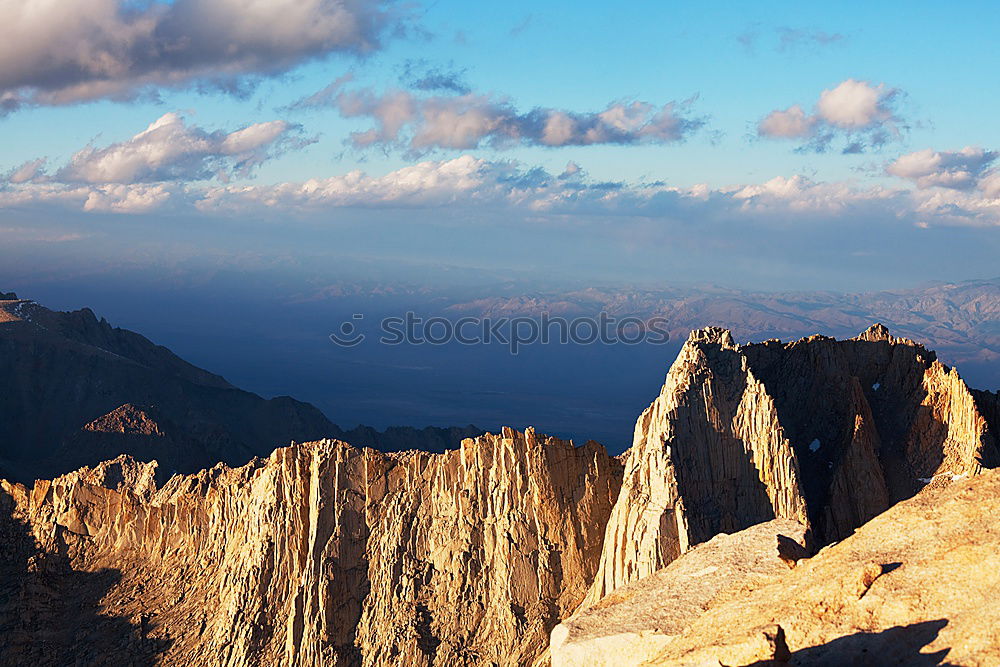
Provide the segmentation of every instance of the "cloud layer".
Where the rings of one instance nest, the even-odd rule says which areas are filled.
[[[337,52],[360,54],[375,50],[386,27],[395,20],[394,11],[383,0],[276,0],[249,2],[242,0],[188,0],[137,2],[126,0],[89,0],[85,2],[62,2],[58,0],[0,0],[0,113],[14,110],[25,104],[65,104],[105,97],[130,98],[153,86],[182,86],[194,83],[237,90],[250,76],[268,75],[284,71],[302,62]]]
[[[759,137],[771,139],[796,139],[804,141],[800,149],[821,152],[828,150],[836,139],[843,137],[845,144],[841,150],[846,153],[858,153],[870,148],[878,148],[900,137],[905,125],[895,109],[901,92],[882,83],[876,85],[865,81],[847,79],[833,88],[822,91],[810,114],[798,103],[787,108],[772,111],[757,123],[757,133]]]
[[[263,185],[197,185],[172,182],[142,183],[64,183],[38,180],[15,183],[10,176],[0,188],[0,207],[24,207],[47,204],[90,211],[141,213],[157,210],[247,218],[329,218],[336,209],[389,209],[430,208],[457,213],[499,211],[507,218],[529,220],[550,217],[581,221],[595,217],[613,220],[679,221],[700,226],[734,223],[793,229],[803,225],[855,223],[867,219],[871,224],[917,226],[1000,226],[1000,189],[987,172],[976,188],[962,190],[937,186],[912,190],[879,186],[864,188],[841,182],[817,182],[801,176],[777,177],[762,183],[713,188],[703,185],[681,188],[662,183],[640,184],[589,181],[575,163],[558,175],[508,162],[487,160],[466,155],[450,160],[428,160],[375,177],[358,170],[332,177]]]
[[[403,148],[415,156],[434,149],[473,149],[485,146],[502,149],[528,145],[552,147],[606,144],[663,144],[681,141],[705,124],[705,119],[691,116],[689,112],[690,102],[671,102],[661,106],[639,101],[613,102],[600,112],[576,112],[550,108],[536,108],[526,112],[518,111],[510,100],[492,95],[473,93],[446,95],[420,96],[406,90],[391,90],[380,93],[370,88],[348,89],[348,77],[336,81],[325,89],[297,103],[297,108],[334,107],[345,117],[371,119],[374,124],[369,130],[352,133],[349,141],[356,149],[377,146]]]

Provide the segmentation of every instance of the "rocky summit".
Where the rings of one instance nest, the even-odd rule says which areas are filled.
[[[330,438],[290,445],[238,466],[213,461],[197,472],[165,470],[160,458],[213,456],[184,426],[182,413],[128,401],[92,417],[64,440],[63,451],[92,460],[78,470],[31,483],[0,482],[0,664],[439,666],[869,664],[864,655],[891,655],[896,664],[998,664],[1000,647],[995,631],[997,473],[998,394],[972,390],[930,351],[877,325],[849,340],[814,336],[797,341],[737,344],[728,330],[707,327],[690,334],[658,395],[637,420],[632,448],[616,459],[593,441],[580,446],[527,429],[465,438],[455,450],[386,452]],[[212,391],[233,391],[159,354],[180,379]],[[108,433],[147,457],[106,456]],[[95,350],[94,369],[118,363]],[[19,307],[3,311],[22,323]]]
[[[693,332],[669,372],[659,396],[637,420],[633,445],[627,454],[624,484],[607,529],[600,569],[588,602],[595,602],[620,586],[658,571],[696,544],[776,518],[796,520],[809,527],[815,545],[838,541],[894,503],[910,497],[929,484],[974,475],[997,463],[996,413],[984,408],[957,373],[936,360],[934,353],[909,340],[896,338],[877,324],[854,339],[840,341],[819,335],[788,344],[776,340],[737,346],[727,330],[709,328]]]

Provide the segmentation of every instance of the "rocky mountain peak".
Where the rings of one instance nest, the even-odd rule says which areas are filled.
[[[892,337],[887,327],[880,323],[876,323],[857,336],[857,340],[862,340],[870,342],[885,341],[892,342]]]
[[[717,327],[706,327],[704,328],[691,331],[687,340],[688,343],[702,343],[719,345],[720,347],[730,349],[735,349],[735,344],[731,333],[728,329]]]
[[[923,346],[907,338],[893,336],[885,325],[879,323],[875,323],[863,332],[858,335],[854,340],[869,342],[886,342],[897,345],[907,345],[923,349]]]
[[[820,335],[788,344],[773,342],[731,346],[728,335],[712,328],[695,332],[668,374],[661,393],[637,420],[633,444],[628,454],[623,487],[607,529],[601,568],[587,601],[592,604],[620,586],[654,572],[691,548],[721,532],[733,532],[774,518],[795,519],[809,526],[813,539],[820,544],[841,539],[862,523],[929,484],[975,474],[998,463],[997,429],[990,396],[975,396],[958,376],[921,347],[890,336],[884,326],[875,325],[858,338],[840,341]]]
[[[131,404],[124,404],[111,412],[85,425],[82,430],[100,433],[110,433],[151,436],[163,436],[164,434],[159,425],[149,414],[149,408],[144,409]]]
[[[550,630],[580,603],[596,571],[605,526],[621,482],[621,465],[594,442],[580,447],[540,433],[508,429],[463,441],[461,449],[439,454],[420,452],[383,453],[330,439],[281,448],[238,469],[220,465],[156,485],[156,466],[123,457],[27,487],[0,481],[0,535],[7,537],[0,547],[19,551],[0,560],[0,647],[19,664],[102,664],[112,644],[121,664],[340,665],[528,665],[546,648]],[[40,641],[38,634],[51,624],[80,641],[57,644]],[[106,614],[104,624],[70,610],[99,608]],[[44,573],[30,565],[46,561]]]

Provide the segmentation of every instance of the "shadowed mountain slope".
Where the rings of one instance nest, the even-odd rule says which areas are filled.
[[[346,432],[328,420],[316,407],[285,396],[267,400],[232,386],[223,378],[196,367],[136,333],[113,327],[88,309],[57,313],[11,294],[2,295],[15,298],[0,300],[0,425],[0,474],[21,481],[49,477],[126,453],[146,462],[156,457],[162,474],[174,471],[189,473],[222,462],[236,466],[289,442],[335,437],[378,448],[384,439],[388,449],[425,448],[436,451],[457,447],[462,438],[481,433],[474,427],[450,429],[399,427],[386,434],[363,427]]]

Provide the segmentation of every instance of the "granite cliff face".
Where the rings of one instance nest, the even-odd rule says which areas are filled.
[[[919,344],[893,337],[879,324],[853,339],[840,341],[818,335],[788,344],[775,341],[737,346],[727,330],[710,328],[693,332],[670,370],[660,395],[639,418],[627,459],[623,488],[608,525],[599,573],[587,600],[590,605],[622,585],[656,572],[692,547],[722,532],[734,532],[774,518],[792,519],[809,526],[814,544],[840,540],[861,524],[931,483],[976,474],[997,463],[996,411],[985,408],[991,395],[982,393],[978,401],[954,369],[948,369]]]
[[[0,491],[0,526],[5,531],[0,598],[0,622],[5,654],[19,664],[136,663],[223,665],[279,664],[292,665],[527,665],[546,647],[550,630],[580,603],[595,574],[605,526],[620,486],[621,465],[594,442],[580,447],[550,437],[507,430],[462,442],[462,449],[441,454],[414,452],[388,454],[329,440],[286,447],[236,470],[220,465],[191,476],[177,475],[158,488],[156,466],[124,457],[28,487],[4,482]]]

